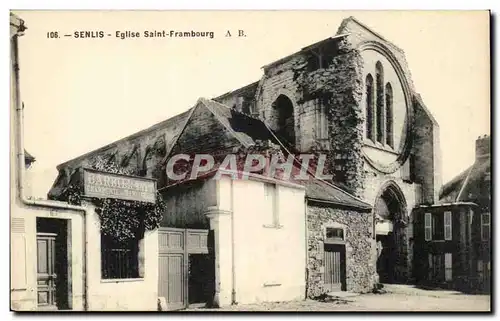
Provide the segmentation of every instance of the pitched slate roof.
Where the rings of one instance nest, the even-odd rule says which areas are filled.
[[[491,169],[491,157],[486,157],[477,159],[474,164],[454,178],[442,187],[440,194],[440,203],[453,202],[475,202],[479,204],[487,201],[491,179],[490,175]]]
[[[306,182],[306,197],[311,201],[321,201],[341,206],[357,208],[363,210],[370,211],[372,207],[371,205],[367,203],[334,185],[317,179],[312,179]]]
[[[277,141],[262,121],[239,112],[213,100],[201,98],[200,102],[214,114],[214,115],[234,136],[237,139],[246,147],[250,146],[255,144],[257,140],[269,140],[276,144],[278,143]]]

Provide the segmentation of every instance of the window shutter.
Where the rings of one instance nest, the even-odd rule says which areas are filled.
[[[483,271],[483,262],[482,260],[478,260],[477,263],[477,271],[479,272]]]
[[[444,236],[445,240],[452,240],[452,216],[450,211],[446,211],[448,212],[444,212]]]
[[[490,217],[489,213],[485,213],[481,214],[481,237],[482,241],[488,241],[490,238]]]
[[[428,275],[429,280],[432,280],[433,278],[433,256],[430,252],[428,255],[428,267],[429,277]]]
[[[452,279],[452,254],[450,253],[445,253],[445,281],[451,281]]]
[[[432,218],[431,213],[425,213],[425,241],[430,241],[432,238]]]

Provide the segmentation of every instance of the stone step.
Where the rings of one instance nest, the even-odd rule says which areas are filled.
[[[329,297],[336,298],[340,298],[344,299],[345,298],[350,298],[355,297],[360,295],[357,293],[348,292],[344,291],[337,291],[335,292],[330,292],[326,294]]]

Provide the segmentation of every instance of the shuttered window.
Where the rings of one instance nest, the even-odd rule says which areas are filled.
[[[490,217],[489,213],[485,213],[481,214],[481,237],[482,241],[488,241],[490,238]]]
[[[426,241],[430,241],[432,238],[432,217],[431,213],[425,213],[425,239]]]
[[[445,213],[444,211],[444,239],[447,240],[452,240],[452,214],[450,211],[446,211]]]
[[[452,281],[452,254],[450,253],[445,253],[445,263],[445,281]]]

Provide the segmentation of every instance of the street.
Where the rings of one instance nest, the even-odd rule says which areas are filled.
[[[236,305],[219,309],[208,309],[202,308],[188,309],[184,311],[277,311],[337,311],[341,312],[348,311],[352,312],[361,311],[408,311],[425,312],[429,311],[440,312],[467,311],[490,311],[490,295],[469,295],[454,291],[436,290],[423,290],[407,285],[386,285],[385,289],[389,292],[382,294],[362,294],[340,300],[325,300],[325,302],[309,300],[289,302],[269,303],[265,303],[246,305]]]

